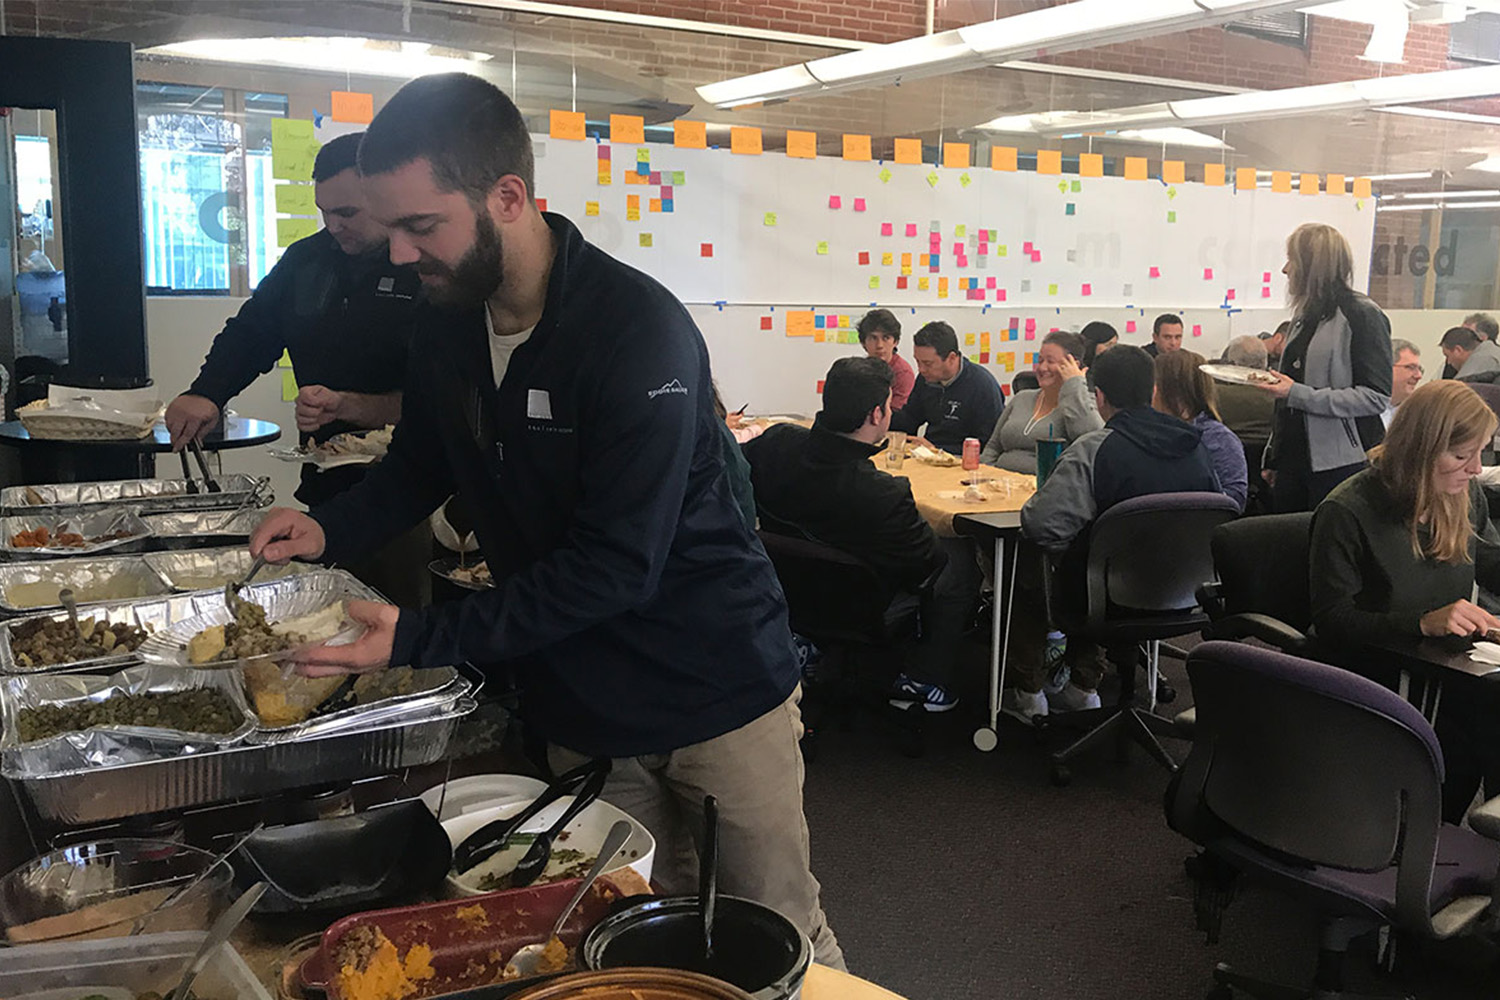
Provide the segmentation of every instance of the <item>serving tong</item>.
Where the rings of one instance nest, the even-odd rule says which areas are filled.
[[[583,802],[585,794],[592,791],[590,802],[599,795],[612,763],[607,757],[589,761],[561,775],[533,802],[514,816],[495,820],[479,828],[458,844],[453,853],[453,872],[463,874],[501,850],[523,825],[564,795],[577,790],[575,801],[564,816],[568,822],[589,803]],[[550,856],[551,838],[562,829],[559,825],[548,835],[539,835],[527,857],[538,850],[545,838],[545,853]]]
[[[190,450],[202,474],[203,485],[208,493],[219,493],[223,491],[221,486],[212,475],[200,443],[194,438],[189,440],[186,449],[178,451],[187,492],[195,495],[202,492],[191,471],[188,461],[188,452]]]

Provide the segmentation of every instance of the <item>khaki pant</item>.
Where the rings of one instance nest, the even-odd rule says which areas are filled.
[[[717,797],[719,816],[719,892],[755,900],[782,912],[810,937],[817,962],[844,971],[843,955],[819,903],[819,885],[810,870],[809,834],[802,807],[803,763],[798,743],[803,731],[798,705],[800,689],[783,704],[742,727],[718,737],[668,753],[615,760],[602,797],[644,824],[658,841],[652,879],[669,895],[696,894],[698,882],[696,845],[702,837],[704,795]],[[585,756],[553,744],[548,749],[549,766],[558,774],[587,760]]]

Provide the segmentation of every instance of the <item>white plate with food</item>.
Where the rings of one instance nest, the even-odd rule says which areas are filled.
[[[1275,373],[1259,369],[1226,364],[1209,363],[1200,366],[1200,370],[1216,380],[1233,384],[1265,386],[1274,385],[1280,380]]]
[[[917,460],[938,467],[954,467],[960,464],[960,458],[945,451],[930,448],[920,445],[916,445],[910,449],[911,456]]]
[[[350,644],[365,632],[364,626],[347,618],[347,593],[337,579],[310,575],[291,578],[298,583],[288,589],[286,580],[276,581],[276,589],[256,594],[256,588],[246,588],[239,599],[174,624],[150,636],[135,652],[143,662],[200,669],[235,669],[258,660],[289,661],[317,646]]]
[[[351,465],[369,464],[379,461],[387,453],[394,427],[389,424],[382,429],[338,434],[313,447],[268,447],[268,452],[274,457],[284,461],[313,465],[322,470]]]
[[[435,575],[465,589],[477,591],[481,591],[493,588],[494,584],[485,560],[460,559],[459,557],[449,557],[432,561],[429,565],[429,571]]]

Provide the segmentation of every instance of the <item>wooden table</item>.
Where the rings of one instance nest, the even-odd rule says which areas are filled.
[[[1035,491],[1035,477],[984,466],[980,470],[986,484],[981,489],[983,499],[977,500],[962,496],[967,491],[964,482],[971,475],[957,465],[949,467],[936,466],[908,457],[899,469],[888,466],[886,450],[871,457],[876,467],[892,475],[907,479],[920,512],[938,534],[945,537],[954,537],[961,533],[955,529],[955,517],[977,515],[1016,514]]]
[[[805,979],[802,994],[803,1000],[902,1000],[898,995],[866,980],[814,963]]]

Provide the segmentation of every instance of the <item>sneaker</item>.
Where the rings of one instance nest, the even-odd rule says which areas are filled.
[[[1097,709],[1101,708],[1101,701],[1096,691],[1085,691],[1069,681],[1056,695],[1051,696],[1051,706],[1054,710],[1062,712],[1070,712]]]
[[[938,713],[950,711],[958,705],[958,698],[941,686],[917,681],[902,673],[897,679],[894,688],[898,694],[909,696],[904,698],[899,697],[890,699],[889,703],[892,707],[903,710],[908,709],[920,701],[925,711]]]
[[[1012,688],[1004,691],[1002,696],[1001,707],[1002,712],[1026,724],[1030,725],[1035,717],[1044,717],[1048,715],[1049,709],[1047,698],[1042,692],[1026,692]]]

